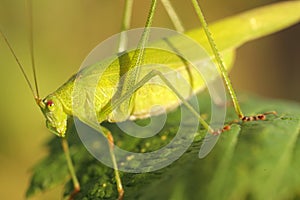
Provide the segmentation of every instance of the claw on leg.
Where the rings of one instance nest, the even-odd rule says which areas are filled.
[[[71,194],[70,193],[69,200],[73,200],[77,193],[80,192],[80,186],[77,187],[76,186]]]
[[[268,115],[272,115],[277,116],[277,112],[275,111],[271,111],[267,112],[264,113],[260,114],[259,114],[252,116],[239,116],[242,122],[257,121],[261,121],[266,120],[266,116]],[[241,121],[237,120],[235,120],[225,125],[222,129],[214,130],[212,133],[211,131],[212,135],[220,135],[222,133],[231,129],[231,125],[233,124],[237,124]]]
[[[118,200],[123,200],[124,194],[124,190],[122,189],[119,190],[118,188],[119,197],[118,195]]]

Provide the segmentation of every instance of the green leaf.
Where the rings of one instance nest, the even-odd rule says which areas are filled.
[[[244,123],[240,125],[233,125],[231,130],[222,134],[213,151],[205,159],[199,159],[198,154],[205,130],[200,129],[193,144],[183,156],[171,165],[161,170],[150,173],[139,174],[121,173],[121,177],[125,188],[125,199],[247,199],[284,199],[295,198],[299,193],[300,176],[297,170],[300,168],[300,140],[298,136],[300,127],[300,105],[295,103],[257,98],[246,96],[247,101],[241,102],[244,109],[247,113],[252,114],[273,110],[278,111],[278,116],[268,116],[268,120]],[[79,139],[73,134],[69,141],[72,143],[71,150],[82,190],[75,199],[116,199],[117,193],[113,170],[103,165],[91,157],[80,143]],[[124,134],[113,124],[103,124],[113,132],[117,144],[122,148],[133,151],[153,151],[168,143],[176,133],[177,124],[180,119],[179,111],[171,112],[165,127],[158,136],[148,139],[132,139]],[[61,151],[51,151],[50,156],[45,159],[44,164],[37,167],[34,175],[35,179],[31,186],[29,191],[36,191],[41,189],[42,184],[46,190],[45,183],[57,183],[66,178],[67,174],[65,161],[61,156]],[[200,106],[204,113],[209,111],[209,96],[206,94],[199,97],[205,104]],[[72,191],[72,183],[68,182],[66,189],[66,195]],[[228,120],[235,119],[235,114],[232,110],[228,115]],[[57,150],[57,143],[51,142],[51,147]],[[137,123],[147,124],[147,120],[141,120]],[[168,140],[161,140],[165,135]],[[53,167],[48,165],[53,162]],[[53,158],[58,155],[57,160]],[[56,137],[53,141],[57,141]]]

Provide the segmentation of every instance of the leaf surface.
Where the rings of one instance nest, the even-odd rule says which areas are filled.
[[[196,134],[195,141],[183,156],[171,165],[155,172],[140,174],[120,173],[125,189],[125,199],[231,199],[244,199],[248,198],[255,199],[279,199],[296,198],[299,193],[300,176],[297,170],[300,168],[300,141],[299,137],[300,123],[300,105],[295,103],[257,98],[247,96],[247,101],[241,103],[245,111],[251,114],[274,110],[278,111],[279,116],[268,116],[268,120],[244,123],[240,125],[233,125],[231,130],[222,134],[217,144],[210,154],[203,159],[197,158],[205,131],[201,127]],[[69,139],[72,144],[71,150],[79,179],[81,183],[82,190],[75,199],[115,199],[117,194],[113,170],[103,165],[91,157],[82,145],[76,135],[72,135]],[[147,139],[133,139],[120,131],[116,125],[107,123],[103,124],[113,132],[117,144],[122,148],[132,151],[152,151],[161,147],[169,142],[177,132],[178,120],[180,120],[180,111],[175,111],[170,114],[163,130],[155,137]],[[28,191],[28,195],[47,188],[65,180],[68,175],[64,158],[55,141],[59,140],[55,138],[49,145],[55,150],[39,165],[35,169],[34,178]],[[201,105],[201,109],[205,114],[209,109],[209,96],[201,94],[199,98],[208,102]],[[72,185],[70,180],[66,187],[66,195],[72,191]],[[228,114],[228,120],[235,119],[235,115],[232,109]],[[139,120],[138,124],[147,124],[148,120]],[[161,139],[167,137],[167,141]],[[141,163],[136,162],[137,167]]]

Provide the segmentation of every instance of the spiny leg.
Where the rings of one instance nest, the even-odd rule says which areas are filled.
[[[124,99],[124,101],[120,101],[116,108],[122,106],[121,111],[122,108],[127,109],[130,113],[130,103],[133,99],[134,93],[131,92],[131,87],[136,84],[139,77],[139,66],[141,66],[143,62],[144,56],[145,46],[148,41],[151,24],[152,24],[153,18],[156,8],[157,0],[152,0],[146,23],[141,37],[137,47],[137,51],[135,53],[130,63],[128,70],[130,73],[126,75],[121,89],[120,96],[129,91],[131,94],[128,98]],[[113,149],[114,149],[114,145],[113,138],[109,130],[108,130],[103,127],[100,127],[106,136],[109,141],[110,153],[115,171],[115,176],[117,184],[119,195],[118,199],[122,199],[124,195],[124,191],[120,177],[116,160]],[[127,0],[125,3],[125,8],[123,25],[122,29],[124,31],[129,28],[129,25],[132,8],[133,0]],[[126,36],[123,34],[121,34],[119,52],[123,47],[125,50],[126,42]]]
[[[150,8],[148,13],[147,20],[144,27],[142,34],[140,38],[136,49],[135,50],[134,54],[130,60],[129,65],[122,66],[123,70],[126,69],[125,71],[129,73],[122,74],[123,77],[119,83],[118,88],[118,90],[114,96],[115,99],[117,99],[123,95],[125,93],[130,90],[132,86],[136,84],[137,80],[139,79],[140,71],[140,67],[143,63],[144,61],[145,47],[148,41],[150,32],[150,28],[153,21],[155,10],[156,10],[157,0],[152,0]],[[125,101],[119,106],[118,110],[123,113],[129,113],[131,112],[133,108],[132,103],[134,100],[134,93],[130,98]]]
[[[73,163],[72,162],[70,155],[68,142],[66,138],[62,138],[61,142],[62,146],[67,162],[68,166],[71,176],[74,188],[73,192],[70,195],[69,199],[72,200],[76,194],[80,191],[80,185],[75,172]]]
[[[234,90],[229,77],[228,78],[228,73],[225,67],[225,65],[218,50],[214,41],[212,35],[209,30],[203,14],[197,0],[191,0],[193,4],[195,10],[202,26],[206,35],[214,55],[216,60],[218,64],[218,66],[221,72],[221,74],[227,87],[233,102],[234,106],[236,112],[240,118],[244,117],[244,115],[241,110]]]
[[[128,70],[132,72],[126,75],[120,93],[121,97],[123,93],[130,93],[127,98],[123,99],[119,104],[113,104],[116,105],[114,109],[122,106],[129,111],[130,103],[134,94],[131,89],[132,85],[135,85],[139,76],[139,66],[141,66],[143,62],[145,46],[148,41],[149,34],[151,25],[153,20],[154,13],[156,8],[157,0],[152,0],[151,5],[145,26],[136,51],[131,61]],[[110,151],[110,155],[113,163],[118,192],[119,194],[118,200],[123,199],[124,193],[123,187],[122,185],[114,152],[114,142],[113,137],[108,129],[101,127],[101,133],[108,139]],[[122,31],[126,31],[129,28],[130,18],[132,10],[132,6],[133,0],[127,0],[125,3],[124,15],[124,19],[122,27]],[[121,33],[120,40],[119,48],[119,52],[123,51],[126,47],[126,37],[125,33]],[[109,116],[105,114],[109,114],[112,112],[104,112],[103,115]],[[91,123],[90,125],[97,130],[100,128],[95,127]],[[107,107],[108,110],[111,110],[110,107]]]
[[[225,66],[224,62],[218,50],[215,42],[210,31],[209,32],[208,26],[205,19],[202,11],[201,10],[200,6],[197,1],[198,0],[191,0],[194,8],[202,26],[206,35],[210,45],[213,52],[213,54],[218,64],[218,67],[221,73],[223,79],[225,83],[231,97],[234,107],[235,111],[237,114],[240,120],[244,122],[248,121],[265,120],[267,115],[271,114],[276,115],[276,112],[272,111],[273,112],[267,112],[265,113],[252,116],[245,116],[242,111],[239,104],[236,94],[234,90],[226,69]],[[222,129],[227,130],[228,129],[228,125]]]

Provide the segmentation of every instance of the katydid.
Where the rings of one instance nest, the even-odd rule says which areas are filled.
[[[175,55],[144,48],[148,41],[149,33],[156,7],[157,0],[152,1],[144,31],[140,39],[137,50],[127,53],[131,61],[122,66],[113,63],[107,72],[101,77],[109,79],[112,83],[112,87],[116,87],[121,79],[118,75],[111,76],[111,74],[118,74],[122,67],[129,74],[125,74],[122,84],[112,92],[101,89],[101,93],[96,93],[99,102],[96,102],[97,110],[99,110],[98,117],[99,124],[104,121],[118,122],[134,118],[143,118],[150,114],[144,111],[156,104],[156,102],[151,101],[144,103],[148,108],[138,107],[135,100],[138,99],[137,91],[142,89],[149,80],[154,77],[159,77],[173,92],[178,99],[177,104],[183,103],[190,111],[196,115],[202,125],[209,133],[217,135],[231,128],[230,124],[218,129],[212,129],[198,113],[189,104],[185,97],[181,96],[179,92],[168,81],[161,72],[155,70],[151,71],[143,77],[140,77],[140,66],[148,62],[156,55],[158,60],[161,54],[165,53],[164,57],[170,57],[170,65],[175,63],[179,69],[182,65],[180,58]],[[35,90],[30,82],[22,66],[7,39],[1,31],[3,37],[9,48],[16,60],[33,94],[37,104],[45,116],[47,128],[53,133],[62,138],[62,144],[74,186],[74,192],[70,195],[71,199],[76,193],[80,191],[80,185],[75,173],[75,171],[69,153],[68,144],[65,135],[67,128],[67,119],[72,116],[79,117],[74,114],[72,108],[72,92],[77,75],[72,76],[67,82],[54,92],[43,99],[40,98],[37,85],[33,54],[33,46],[31,42],[32,65],[35,81]],[[274,113],[270,112],[253,116],[245,116],[241,110],[235,93],[232,86],[222,59],[206,23],[201,10],[196,0],[192,0],[192,3],[211,47],[212,55],[216,60],[220,71],[232,99],[236,113],[241,121],[265,120],[267,114]],[[110,146],[111,158],[114,165],[117,187],[119,194],[119,199],[123,199],[124,191],[118,171],[118,166],[113,151],[114,145],[113,138],[109,130],[101,126],[101,132],[110,142]],[[184,30],[168,0],[162,1],[170,14],[172,21],[176,22],[175,26],[180,33]],[[123,30],[129,29],[129,22],[132,0],[127,0],[123,25]],[[126,35],[122,34],[120,40],[119,51],[123,51],[126,44]],[[95,64],[85,69],[87,71],[97,70],[100,65]],[[188,73],[193,81],[199,78],[192,73]],[[118,98],[115,103],[111,105],[110,102],[116,94]],[[199,91],[200,85],[193,85],[193,91]],[[168,104],[172,102],[165,102],[164,107],[168,110]],[[154,91],[148,95],[157,96]],[[104,87],[99,83],[98,88]],[[83,122],[89,124],[83,118]],[[192,37],[193,32],[188,36]]]

